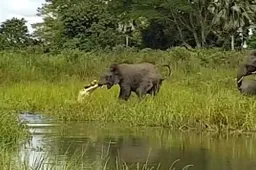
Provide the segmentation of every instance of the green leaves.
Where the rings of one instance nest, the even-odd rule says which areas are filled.
[[[0,49],[16,48],[20,48],[25,46],[29,44],[31,38],[28,32],[28,29],[26,25],[25,26],[26,22],[24,19],[25,18],[20,19],[16,18],[10,18],[12,19],[8,19],[0,25],[0,40],[1,44]]]
[[[256,6],[253,4],[248,0],[246,0],[242,2],[236,1],[232,1],[234,0],[228,1],[221,0],[217,3],[212,2],[212,9],[211,11],[214,15],[214,24],[221,27],[223,30],[228,31],[236,31],[240,27],[248,27],[250,23],[248,22],[255,20]]]
[[[147,47],[161,49],[166,49],[170,47],[183,44],[194,47],[222,46],[224,40],[231,36],[238,42],[237,30],[242,28],[244,30],[248,28],[251,24],[255,23],[256,11],[256,4],[249,0],[240,1],[232,0],[134,0],[113,0],[109,1],[103,0],[46,0],[42,7],[38,8],[38,15],[43,17],[44,23],[35,24],[35,35],[45,42],[45,45],[50,49],[61,50],[64,48],[76,49],[88,51],[101,49],[112,48],[116,46],[121,46],[125,44],[141,48]],[[1,35],[0,41],[3,42],[0,46],[1,49],[4,44],[10,44],[7,46],[14,46],[18,44],[23,44],[26,36],[27,28],[17,22],[15,27],[13,24],[7,26],[12,30],[5,29],[5,35]],[[13,39],[14,32],[16,37],[21,37],[20,39]]]
[[[167,0],[167,1],[161,4],[160,6],[173,12],[184,12],[186,13],[193,12],[194,9],[195,11],[195,6],[194,8],[193,4],[186,0]]]
[[[39,11],[44,17],[43,29],[38,32],[38,34],[52,45],[56,46],[59,48],[70,48],[72,49],[77,48],[81,50],[89,51],[93,49],[101,48],[105,49],[108,45],[112,47],[116,44],[120,43],[119,39],[120,35],[117,30],[118,26],[118,19],[103,1],[98,1],[88,0],[84,1],[78,0],[71,1],[67,0],[58,0],[46,5]]]

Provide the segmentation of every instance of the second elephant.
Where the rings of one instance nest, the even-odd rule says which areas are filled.
[[[256,80],[249,79],[245,80],[243,77],[240,79],[241,80],[237,82],[237,85],[239,90],[242,94],[251,95],[256,95]]]
[[[243,79],[247,76],[254,74],[256,74],[256,51],[252,51],[248,57],[247,55],[246,61],[240,65],[237,74],[237,87],[242,94],[252,95],[256,95],[256,80],[248,79]]]
[[[248,57],[247,55],[246,61],[242,63],[239,67],[237,74],[237,81],[239,82],[244,77],[249,75],[254,74],[256,73],[256,51],[252,51]]]

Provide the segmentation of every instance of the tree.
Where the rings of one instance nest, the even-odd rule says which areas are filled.
[[[0,27],[0,38],[1,43],[4,43],[0,46],[7,48],[19,48],[27,46],[31,41],[30,42],[30,37],[27,26],[26,27],[26,22],[24,18],[20,19],[16,18],[11,18],[13,19],[8,19],[1,24]]]
[[[154,22],[167,23],[165,24],[170,25],[175,28],[178,35],[183,44],[191,43],[191,38],[193,38],[195,46],[200,48],[205,46],[208,36],[211,32],[213,24],[212,25],[213,14],[206,8],[210,5],[210,1],[202,0],[143,0],[133,0],[133,3],[130,3],[130,8],[129,8],[132,12],[131,16],[143,16]],[[114,0],[119,1],[121,0]]]
[[[108,8],[107,4],[101,1],[96,1],[92,0],[82,1],[76,0],[72,1],[66,0],[60,0],[58,1],[53,1],[50,3],[46,4],[38,10],[40,15],[44,17],[44,22],[36,27],[38,35],[53,46],[55,46],[58,48],[76,48],[87,51],[94,49],[113,47],[119,44],[123,43],[121,38],[121,34],[117,31],[118,25],[118,17],[114,16],[112,12]]]
[[[36,35],[52,48],[59,49],[68,48],[89,51],[95,49],[111,48],[117,45],[124,45],[126,40],[126,46],[147,47],[161,49],[166,49],[170,47],[183,44],[189,47],[198,47],[221,46],[225,45],[227,37],[231,37],[232,50],[236,43],[240,42],[237,31],[239,30],[244,33],[248,26],[255,21],[256,8],[254,2],[249,0],[240,1],[236,0],[124,0],[88,0],[84,1],[78,0],[53,0],[46,0],[46,3],[38,10],[38,14],[44,18],[44,22],[36,24]]]
[[[140,16],[144,16],[151,22],[165,24],[170,26],[171,31],[174,27],[180,39],[184,45],[188,45],[195,46],[199,48],[209,46],[213,43],[216,45],[220,45],[226,38],[226,37],[231,35],[232,39],[232,48],[233,50],[236,39],[234,38],[237,33],[238,27],[243,29],[242,32],[251,24],[255,21],[255,8],[254,1],[247,0],[243,1],[231,0],[164,0],[131,0],[127,1],[117,0],[111,0],[115,2],[123,3],[124,9],[129,10],[130,15],[133,19]]]
[[[173,27],[171,23],[167,23],[163,21],[159,20],[151,20],[150,25],[146,28],[141,30],[143,38],[142,36],[144,47],[148,48],[165,50],[172,46],[176,46],[181,44],[182,42],[175,28],[176,27]]]
[[[194,39],[197,48],[203,47],[206,45],[206,41],[209,34],[212,30],[212,15],[207,9],[210,3],[210,1],[202,0],[166,0],[168,1],[160,6],[170,11],[170,18],[176,27],[180,35],[181,40],[182,39],[183,43],[187,43],[186,42],[183,35],[182,30],[186,30],[190,32]]]
[[[210,10],[213,15],[214,13],[214,20],[213,20],[215,28],[216,28],[214,32],[218,37],[226,37],[225,34],[231,37],[231,49],[234,50],[235,38],[235,37],[239,32],[243,32],[244,29],[248,29],[248,28],[255,20],[256,6],[255,1],[247,0],[240,1],[234,0],[214,0],[209,7],[209,12]]]

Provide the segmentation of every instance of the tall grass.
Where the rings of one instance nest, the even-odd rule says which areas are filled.
[[[111,122],[121,122],[125,124],[136,126],[158,126],[179,129],[192,129],[225,130],[229,129],[233,130],[252,131],[256,129],[255,101],[253,97],[248,97],[240,95],[236,87],[235,79],[237,66],[243,59],[247,52],[229,52],[216,49],[200,50],[193,52],[177,48],[167,51],[144,50],[139,52],[130,50],[107,53],[100,52],[96,53],[84,53],[77,51],[66,52],[56,55],[40,54],[14,53],[1,52],[0,57],[0,104],[6,110],[41,112],[45,114],[52,115],[62,120],[81,120]],[[133,63],[148,61],[156,63],[165,75],[165,70],[159,66],[166,63],[171,65],[173,73],[171,77],[164,82],[160,92],[155,98],[148,97],[143,100],[139,100],[134,94],[128,102],[117,101],[118,89],[117,85],[112,90],[101,89],[97,90],[81,104],[76,101],[78,91],[82,88],[84,84],[94,79],[98,79],[99,75],[113,62],[122,62],[127,61]]]
[[[170,64],[174,72],[174,78],[178,78],[185,75],[197,73],[200,72],[201,68],[216,69],[221,66],[231,68],[236,68],[238,63],[242,60],[245,52],[227,52],[215,49],[190,52],[186,50],[177,48],[169,51],[157,51],[153,50],[136,52],[138,51],[129,50],[104,53],[105,52],[91,53],[85,53],[77,51],[68,51],[58,55],[40,54],[31,54],[24,52],[0,52],[0,70],[1,68],[0,77],[1,83],[16,82],[39,81],[55,82],[64,81],[71,78],[79,80],[85,80],[98,77],[101,72],[105,70],[107,66],[114,62],[122,62],[127,61],[132,63],[136,63],[146,61],[154,62],[158,65],[163,64]]]
[[[29,136],[24,125],[23,124],[18,122],[18,119],[17,114],[14,113],[9,110],[3,110],[1,107],[0,112],[0,146],[4,147],[8,147]]]

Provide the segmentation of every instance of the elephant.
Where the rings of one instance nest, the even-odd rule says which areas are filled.
[[[110,67],[106,72],[102,73],[99,79],[98,84],[100,87],[106,84],[107,88],[107,89],[111,89],[114,85],[118,84],[120,88],[118,99],[128,100],[131,94],[131,92],[135,92],[138,97],[140,98],[146,95],[146,94],[150,94],[154,96],[158,93],[162,84],[162,82],[167,78],[164,78],[158,69],[154,64],[147,62],[142,62],[144,63],[131,64],[127,63],[113,64]],[[168,75],[169,77],[171,73],[171,69],[170,66],[166,64],[167,65],[162,65],[168,68]]]
[[[256,93],[256,80],[244,80],[244,77],[254,74],[256,74],[256,51],[252,51],[248,57],[247,57],[245,62],[240,65],[237,74],[237,87],[241,93],[251,95],[255,95]]]
[[[239,83],[243,78],[244,77],[249,75],[254,74],[256,73],[256,50],[254,51],[252,51],[248,57],[247,57],[245,62],[241,64],[240,64],[237,74],[237,82]]]
[[[245,80],[244,81],[243,76],[238,83],[238,87],[239,91],[243,94],[250,95],[256,95],[256,80],[249,79]]]

